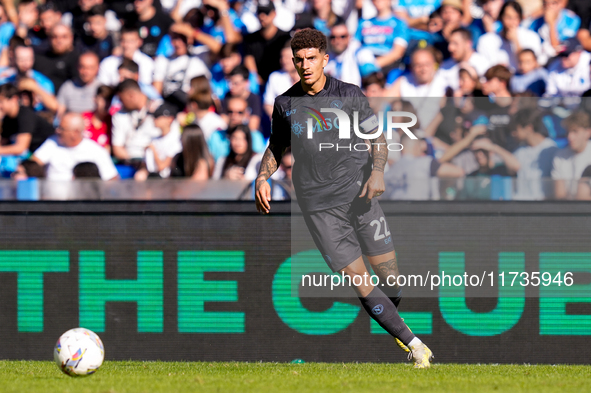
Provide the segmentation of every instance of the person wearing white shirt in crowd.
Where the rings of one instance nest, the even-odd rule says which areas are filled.
[[[360,42],[356,40],[351,39],[344,21],[333,26],[331,29],[328,54],[329,54],[329,61],[324,70],[326,74],[330,75],[342,81],[356,85],[361,87],[361,77],[381,70],[376,63],[375,56],[371,50],[362,47]]]
[[[47,180],[54,181],[67,181],[73,179],[73,168],[78,164],[84,162],[91,162],[97,165],[102,180],[110,180],[118,177],[118,173],[107,151],[101,146],[92,140],[83,137],[85,125],[83,118],[80,114],[72,113],[66,113],[62,118],[56,134],[48,139],[34,152],[32,159],[43,166],[47,166]]]
[[[299,81],[299,76],[292,61],[293,55],[289,41],[282,50],[280,60],[282,70],[275,71],[270,74],[266,87],[263,99],[264,109],[268,116],[271,117],[275,98],[286,91],[297,82]]]
[[[584,51],[579,41],[575,38],[571,38],[565,42],[564,50],[559,54],[559,58],[552,63],[549,68],[549,74],[546,89],[546,96],[558,97],[573,96],[579,96],[586,91],[591,88],[589,67],[591,60],[591,53]]]
[[[482,77],[489,68],[489,61],[482,55],[473,50],[473,41],[471,32],[464,28],[457,28],[450,34],[448,48],[451,58],[443,62],[439,70],[440,75],[444,78],[448,86],[455,91],[459,89],[459,77],[460,63],[467,63],[475,69],[479,77]]]
[[[188,106],[189,114],[180,113],[177,117],[180,123],[185,125],[192,124],[198,125],[202,130],[205,140],[209,143],[212,136],[216,131],[227,129],[227,124],[222,117],[210,109],[214,104],[211,88],[208,79],[204,76],[200,76],[192,79],[191,83],[192,89],[188,98]]]
[[[120,160],[144,159],[145,151],[153,139],[161,136],[161,130],[155,126],[153,116],[150,114],[163,103],[159,100],[152,101],[142,92],[138,83],[131,79],[127,79],[118,85],[118,93],[122,106],[122,108],[112,116],[112,139],[113,155]]]
[[[176,154],[182,152],[180,124],[175,120],[177,111],[176,107],[167,103],[163,103],[152,115],[154,121],[154,125],[161,130],[161,136],[154,138],[146,150],[145,163],[146,167],[139,170],[134,176],[135,180],[143,181],[147,178],[149,174],[157,174],[162,178],[169,178],[171,171],[171,163]]]
[[[589,140],[591,137],[591,116],[585,110],[577,110],[563,121],[563,126],[567,130],[568,146],[558,151],[554,158],[551,176],[554,181],[555,193],[555,198],[560,199],[572,198],[576,195],[578,182],[587,166],[591,165],[591,144]]]
[[[524,27],[520,26],[523,19],[523,12],[520,4],[515,1],[509,1],[503,5],[499,18],[503,27],[499,33],[495,32],[490,32],[485,34],[479,39],[477,49],[480,54],[485,57],[490,67],[499,64],[507,66],[511,72],[515,72],[518,66],[518,62],[517,55],[524,49],[529,49],[533,51],[537,58],[539,64],[545,65],[547,61],[547,56],[542,54],[542,45],[540,37],[537,33]]]
[[[416,114],[421,125],[429,125],[440,111],[440,101],[441,97],[445,97],[447,84],[445,80],[437,71],[439,61],[437,57],[438,55],[435,49],[431,47],[428,47],[415,50],[411,56],[411,74],[400,77],[389,90],[389,96],[404,98],[414,106],[417,110]]]
[[[139,80],[145,84],[151,85],[153,81],[154,65],[154,61],[148,56],[141,52],[139,48],[143,45],[137,29],[123,27],[121,31],[120,45],[122,50],[122,55],[113,55],[106,58],[100,63],[99,73],[98,78],[101,83],[110,86],[116,86],[119,82],[118,68],[124,58],[132,59],[139,67]]]
[[[184,96],[184,100],[182,107],[186,106],[186,95],[190,88],[190,82],[192,78],[203,75],[210,79],[211,74],[205,63],[199,58],[188,55],[188,44],[187,37],[178,33],[171,33],[171,43],[175,53],[169,58],[161,55],[156,58],[153,84],[156,89],[166,100],[173,99],[175,104],[183,99],[177,95]],[[181,109],[181,104],[178,108]]]

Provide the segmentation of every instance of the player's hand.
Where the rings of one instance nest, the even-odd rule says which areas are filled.
[[[378,197],[384,193],[385,189],[385,185],[383,177],[383,172],[377,171],[372,171],[369,179],[365,184],[359,197],[361,198],[366,197],[366,203],[370,203],[371,199],[374,197]]]
[[[270,186],[266,180],[262,179],[257,179],[256,182],[255,198],[256,206],[258,212],[262,212],[264,214],[268,214],[270,210],[271,190]]]

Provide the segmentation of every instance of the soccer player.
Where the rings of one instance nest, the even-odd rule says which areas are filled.
[[[301,80],[275,99],[272,118],[272,133],[268,147],[265,152],[255,184],[257,210],[265,214],[270,212],[271,190],[267,181],[276,170],[286,149],[290,147],[295,160],[292,178],[298,202],[311,235],[331,270],[348,276],[365,310],[383,328],[396,339],[399,346],[409,353],[409,360],[414,360],[414,368],[428,368],[433,357],[432,351],[413,334],[398,314],[397,308],[401,298],[400,288],[394,287],[395,292],[390,298],[376,286],[360,278],[369,276],[361,254],[366,255],[373,269],[383,282],[390,276],[398,277],[398,269],[393,244],[383,212],[375,198],[385,191],[383,173],[388,153],[384,134],[375,139],[367,138],[371,145],[371,156],[367,149],[343,149],[338,146],[366,146],[366,140],[353,134],[351,140],[339,140],[339,132],[331,113],[317,111],[315,116],[323,120],[316,123],[310,140],[303,127],[312,116],[307,113],[327,106],[340,109],[349,115],[358,112],[359,130],[364,134],[374,134],[378,127],[378,121],[359,87],[345,83],[324,74],[323,70],[328,62],[326,37],[320,31],[307,28],[297,32],[291,42],[294,63]],[[319,148],[332,145],[334,148]]]

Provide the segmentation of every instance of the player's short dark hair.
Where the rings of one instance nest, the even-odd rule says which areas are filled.
[[[508,84],[512,76],[511,72],[506,66],[502,65],[495,65],[487,70],[485,74],[485,79],[490,80],[496,78]]]
[[[141,92],[141,89],[137,81],[136,81],[132,79],[126,79],[120,83],[119,84],[116,89],[117,93],[121,93],[129,90],[133,90]]]
[[[547,135],[546,129],[542,122],[542,118],[539,112],[536,108],[523,108],[518,111],[512,118],[510,125],[510,130],[516,130],[517,127],[523,127],[532,126],[534,131],[543,135]]]
[[[249,80],[249,70],[243,65],[238,65],[230,72],[228,76],[231,77],[238,75],[242,76],[245,80]]]
[[[591,116],[585,110],[579,109],[574,112],[565,119],[563,120],[562,124],[565,130],[570,131],[578,127],[587,129],[591,128]]]
[[[326,37],[323,33],[318,30],[310,28],[306,28],[296,32],[293,37],[291,41],[291,48],[294,54],[295,53],[303,49],[314,48],[318,49],[318,51],[322,53],[326,53],[327,45],[327,41]]]
[[[456,33],[460,34],[465,41],[473,41],[473,37],[471,32],[467,29],[463,27],[462,27],[454,29],[451,33],[451,35],[456,34]]]
[[[100,178],[100,172],[98,167],[95,163],[91,162],[82,162],[73,167],[73,172],[74,178],[78,179],[81,178]]]
[[[107,9],[108,9],[106,4],[103,3],[92,6],[88,11],[87,10],[86,17],[101,16],[105,17]]]
[[[137,63],[130,59],[124,58],[123,57],[122,63],[119,65],[118,70],[123,69],[131,72],[135,74],[139,74],[139,67]]]
[[[374,72],[362,78],[362,85],[363,89],[365,89],[369,86],[374,84],[378,84],[381,88],[385,88],[386,81],[384,75],[380,72]]]
[[[16,96],[18,96],[19,92],[16,86],[11,83],[5,83],[7,84],[0,85],[0,96],[10,99]]]

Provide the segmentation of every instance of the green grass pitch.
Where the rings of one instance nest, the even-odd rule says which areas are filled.
[[[274,363],[198,362],[169,362],[107,361],[95,375],[82,378],[72,378],[63,374],[53,362],[19,361],[0,361],[0,392],[36,393],[67,392],[77,393],[176,392],[383,392],[546,392],[590,391],[591,387],[591,366],[575,365],[478,365],[434,364],[430,370],[415,370],[408,364],[337,363],[316,363],[296,364]]]

